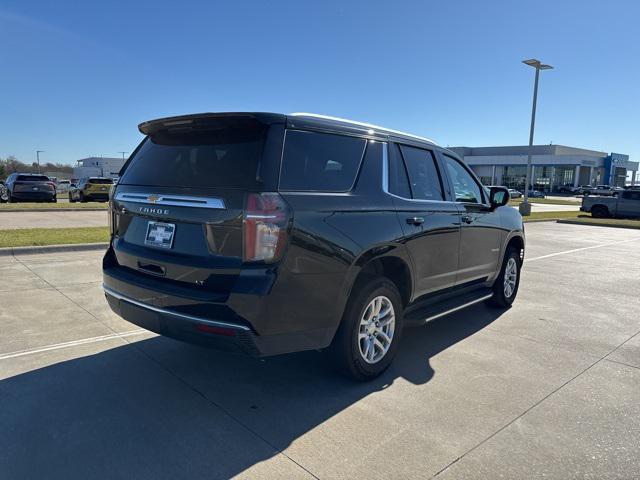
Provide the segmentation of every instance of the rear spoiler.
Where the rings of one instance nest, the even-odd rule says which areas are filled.
[[[264,124],[283,123],[286,121],[286,116],[282,114],[255,112],[257,113],[241,112],[223,112],[219,113],[203,113],[162,118],[148,121],[141,123],[138,127],[140,132],[145,135],[151,135],[159,131],[201,130],[214,129],[231,126],[244,127],[255,125],[256,122]]]

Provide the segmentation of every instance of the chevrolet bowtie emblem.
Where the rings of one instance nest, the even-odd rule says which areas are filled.
[[[150,203],[155,204],[161,198],[157,195],[153,194],[147,197],[147,199]]]

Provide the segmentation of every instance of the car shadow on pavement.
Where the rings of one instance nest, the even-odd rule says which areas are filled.
[[[331,371],[325,356],[319,352],[305,352],[260,360],[220,353],[160,337],[143,340],[12,376],[0,382],[0,470],[3,479],[24,478],[227,478],[240,474],[286,478],[305,474],[302,469],[285,458],[280,466],[260,465],[308,433],[371,394],[383,390],[401,378],[412,384],[425,384],[436,374],[429,363],[432,357],[479,331],[499,317],[503,311],[475,305],[467,310],[434,321],[425,326],[406,329],[395,361],[383,376],[369,383],[355,383]],[[277,468],[267,473],[255,468]],[[361,422],[358,428],[371,428]]]

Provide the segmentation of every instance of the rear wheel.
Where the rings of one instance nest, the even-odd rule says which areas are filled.
[[[493,297],[488,301],[492,305],[501,308],[507,308],[511,306],[516,297],[519,285],[521,266],[521,260],[519,250],[515,248],[510,248],[505,256],[500,274],[496,280],[493,287]]]
[[[403,308],[401,297],[396,286],[385,277],[374,277],[351,294],[342,321],[329,350],[332,360],[343,373],[357,380],[363,381],[373,379],[385,371],[391,363],[396,353],[402,330]]]
[[[609,216],[609,212],[607,207],[601,205],[597,205],[592,207],[591,212],[592,216],[596,218],[605,218]]]

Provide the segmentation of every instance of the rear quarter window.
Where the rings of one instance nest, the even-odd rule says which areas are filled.
[[[352,189],[365,151],[366,140],[358,138],[333,134],[293,130],[288,130],[286,134],[280,176],[280,190],[289,191],[345,192]]]

